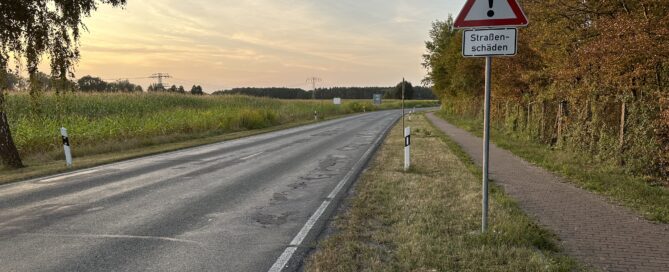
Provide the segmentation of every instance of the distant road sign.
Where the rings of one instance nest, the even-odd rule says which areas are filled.
[[[374,94],[373,96],[373,100],[375,105],[381,105],[382,103],[382,94]]]
[[[504,29],[497,29],[467,30],[463,31],[463,56],[468,57],[499,56],[514,56],[517,52],[517,29],[513,28],[506,28]]]
[[[453,24],[455,28],[480,28],[506,26],[527,26],[528,20],[522,9],[516,0],[468,0]]]
[[[334,98],[333,101],[334,104],[337,105],[341,105],[342,101],[341,98]]]

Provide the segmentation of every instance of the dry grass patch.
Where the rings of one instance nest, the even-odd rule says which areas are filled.
[[[516,204],[495,187],[491,199],[491,230],[485,234],[480,234],[480,209],[481,189],[480,182],[471,165],[464,162],[448,146],[443,135],[432,127],[424,117],[420,116],[409,122],[414,132],[412,143],[412,158],[414,165],[408,173],[402,172],[403,158],[403,140],[400,126],[394,128],[369,168],[356,186],[356,193],[348,211],[336,219],[336,233],[321,243],[306,265],[306,271],[570,271],[579,269],[574,261],[560,253],[554,236],[539,227],[522,213]]]

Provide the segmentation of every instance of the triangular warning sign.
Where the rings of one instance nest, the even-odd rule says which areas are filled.
[[[528,24],[528,20],[520,6],[517,2],[517,0],[468,0],[454,23],[454,28],[470,28],[485,27],[508,26],[525,26]]]

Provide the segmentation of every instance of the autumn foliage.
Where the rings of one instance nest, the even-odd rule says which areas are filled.
[[[669,1],[663,0],[526,0],[520,2],[529,18],[530,25],[520,31],[518,55],[512,58],[495,58],[493,64],[493,121],[501,128],[528,135],[533,139],[560,148],[572,149],[601,162],[614,163],[633,173],[654,177],[656,181],[669,177],[669,95],[666,82],[669,75]],[[461,56],[461,32],[452,29],[452,20],[435,23],[431,32],[432,40],[428,41],[424,64],[429,71],[426,81],[434,85],[447,109],[453,113],[480,116],[483,91],[483,59],[466,59]]]

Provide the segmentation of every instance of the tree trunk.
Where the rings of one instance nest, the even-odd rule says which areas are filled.
[[[504,123],[507,124],[508,124],[509,116],[509,102],[507,99],[505,106],[505,112]]]
[[[502,121],[501,107],[501,103],[498,102],[494,104],[496,106],[494,106],[496,110],[494,121],[498,127],[502,125],[501,119]]]
[[[620,128],[619,135],[619,149],[620,155],[619,163],[622,167],[626,164],[624,156],[625,148],[625,137],[626,119],[627,111],[626,106],[626,102],[623,102],[621,106]]]
[[[596,146],[595,142],[596,132],[595,133],[596,126],[594,123],[593,116],[594,112],[593,108],[595,103],[596,103],[596,99],[595,101],[588,99],[587,103],[586,104],[587,115],[586,116],[586,120],[588,128],[589,142],[588,141],[590,155],[591,154],[595,155],[595,150]]]
[[[14,143],[9,126],[7,115],[6,116],[4,101],[5,103],[5,97],[4,93],[0,90],[0,159],[2,159],[3,164],[9,167],[14,168],[19,168],[23,167],[18,151]]]
[[[663,70],[661,61],[656,66],[655,70],[656,76],[656,80],[659,94],[663,92],[663,83],[661,71]]]
[[[520,104],[516,104],[514,107],[514,114],[513,131],[520,131],[521,121],[522,116],[522,112],[520,109]]]
[[[545,135],[546,119],[546,117],[545,116],[547,108],[546,110],[547,104],[546,106],[546,101],[542,100],[541,117],[541,125],[539,135],[540,133],[540,137],[543,141],[545,139]]]
[[[557,125],[557,137],[555,141],[556,144],[560,144],[562,139],[562,122],[563,110],[564,110],[562,101],[561,103],[560,101],[559,104],[557,115],[557,121],[556,119]]]
[[[622,152],[624,147],[625,141],[625,137],[626,117],[626,102],[623,102],[621,106],[620,128],[619,133],[619,144],[621,152]]]
[[[530,102],[528,102],[527,112],[526,125],[526,129],[528,132],[529,134],[531,131],[531,123],[532,103]]]

